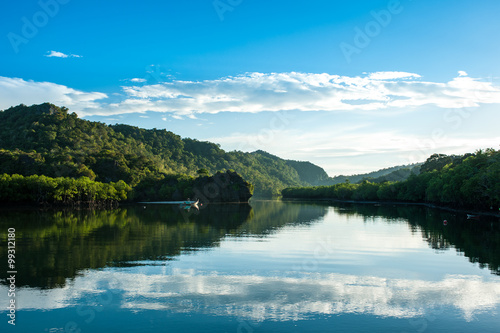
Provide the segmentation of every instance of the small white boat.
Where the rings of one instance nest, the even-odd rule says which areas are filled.
[[[164,204],[175,205],[192,204],[196,202],[194,201],[156,201],[154,202],[140,202],[138,203],[145,204]]]
[[[185,201],[180,204],[181,207],[185,209],[188,209],[192,207],[198,209],[199,209],[199,199],[196,201]]]

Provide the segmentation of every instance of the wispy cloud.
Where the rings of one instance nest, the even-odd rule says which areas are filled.
[[[61,52],[55,51],[52,50],[52,51],[47,52],[46,57],[50,57],[65,58],[79,58],[83,57],[81,55],[71,54],[66,54]]]
[[[202,113],[237,112],[254,113],[266,111],[327,111],[372,112],[382,110],[412,110],[426,105],[441,108],[453,108],[476,107],[482,104],[500,103],[500,88],[492,83],[468,76],[466,72],[460,71],[456,77],[447,82],[436,82],[424,81],[419,74],[403,72],[376,72],[354,77],[328,74],[304,73],[248,73],[243,75],[226,77],[214,80],[196,81],[173,81],[150,85],[134,85],[121,87],[124,96],[111,102],[95,102],[108,96],[102,93],[88,93],[52,83],[25,81],[21,79],[2,78],[4,85],[10,80],[9,91],[15,98],[7,96],[3,103],[26,103],[34,98],[31,90],[46,90],[47,96],[56,95],[51,101],[69,106],[76,106],[84,95],[87,103],[93,102],[92,107],[78,108],[74,109],[80,116],[151,112],[168,112],[178,117],[191,117]],[[134,82],[142,82],[142,79],[130,79]]]
[[[500,103],[500,88],[492,83],[469,77],[462,70],[457,77],[447,82],[436,82],[424,81],[419,74],[403,72],[376,72],[357,77],[342,76],[329,74],[301,73],[294,72],[286,73],[251,73],[214,80],[196,81],[175,81],[143,86],[123,86],[123,91],[126,95],[125,99],[102,110],[103,113],[156,111],[161,112],[171,112],[183,116],[199,113],[238,112],[251,112],[292,110],[307,111],[369,111],[393,108],[413,108],[426,105],[430,105],[440,108],[451,108],[474,107],[484,103]]]
[[[143,78],[133,78],[129,80],[131,81],[129,82],[142,83],[147,81],[147,80]]]

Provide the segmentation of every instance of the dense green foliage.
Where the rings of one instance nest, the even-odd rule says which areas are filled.
[[[224,173],[219,172],[212,176],[201,176],[197,178],[184,175],[161,175],[157,178],[146,178],[133,188],[121,180],[117,182],[104,183],[91,180],[87,177],[74,178],[66,177],[59,177],[55,178],[39,175],[24,176],[16,174],[11,175],[5,174],[0,174],[0,203],[31,204],[81,205],[96,206],[111,206],[121,201],[127,201],[183,200],[190,197],[199,199],[204,202],[248,202],[253,190],[253,186],[244,180],[234,171],[229,170]]]
[[[352,184],[347,182],[330,186],[304,187],[286,188],[282,192],[284,198],[329,198],[345,200],[350,200],[426,202],[448,205],[454,207],[470,207],[482,209],[487,209],[494,207],[497,211],[500,206],[500,152],[492,149],[487,150],[461,156],[451,156],[434,154],[422,165],[420,174],[411,174],[406,181],[394,182],[388,181],[380,183],[370,182],[366,180],[359,184]]]
[[[196,198],[203,202],[247,202],[252,195],[253,191],[253,185],[247,182],[238,174],[232,170],[228,170],[225,172],[218,172],[212,176],[209,176],[204,173],[197,178],[184,175],[166,175],[162,174],[156,178],[149,177],[140,182],[133,190],[132,198],[136,201],[153,201],[170,200],[179,201],[188,198]]]
[[[12,175],[2,174],[0,177],[0,202],[5,203],[27,203],[77,205],[83,204],[92,206],[101,205],[112,205],[119,201],[126,200],[128,195],[131,191],[131,187],[121,180],[115,183],[103,183],[93,181],[86,177],[81,177],[77,179],[65,177],[51,178],[52,177],[34,175],[25,177],[17,174]]]
[[[246,153],[240,151],[226,152],[216,144],[187,138],[183,139],[177,135],[166,130],[153,129],[148,130],[126,125],[111,125],[79,119],[75,113],[69,113],[67,109],[46,103],[32,106],[19,105],[0,112],[0,173],[29,175],[45,175],[51,177],[69,177],[76,178],[84,176],[92,180],[107,183],[122,180],[134,187],[146,180],[156,179],[176,174],[184,174],[188,176],[197,176],[197,171],[202,169],[211,174],[221,170],[233,169],[254,185],[256,195],[278,195],[282,189],[288,186],[301,186],[314,184],[314,179],[324,178],[326,174],[323,169],[303,162],[287,161],[261,151]]]

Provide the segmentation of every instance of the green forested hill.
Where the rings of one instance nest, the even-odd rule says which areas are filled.
[[[308,162],[287,161],[262,151],[247,153],[237,151],[225,152],[217,144],[181,137],[169,131],[156,129],[147,130],[127,125],[111,125],[79,119],[75,113],[70,113],[68,109],[47,103],[31,106],[19,105],[0,112],[0,174],[43,175],[54,177],[76,177],[84,176],[100,182],[115,182],[122,180],[134,187],[146,179],[153,180],[167,174],[183,174],[195,176],[199,169],[205,169],[210,173],[226,169],[233,169],[254,185],[256,195],[277,195],[284,187],[310,185],[327,176],[324,170]]]
[[[402,181],[395,181],[371,182],[365,179],[362,183],[354,184],[348,182],[327,186],[287,188],[282,191],[284,198],[331,198],[345,200],[368,200],[420,202],[435,203],[460,208],[472,208],[499,211],[500,207],[500,151],[490,148],[483,151],[479,150],[473,154],[453,155],[433,154],[421,166],[419,174],[411,173],[407,179]]]
[[[270,163],[275,164],[280,162],[285,161],[286,165],[293,168],[297,173],[301,181],[312,185],[316,185],[328,179],[328,175],[324,169],[310,162],[305,161],[285,160],[261,150],[259,150],[252,153],[251,154],[259,158],[264,159]]]

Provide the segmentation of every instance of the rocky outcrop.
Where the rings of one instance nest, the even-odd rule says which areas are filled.
[[[194,196],[202,202],[248,202],[252,195],[253,191],[253,186],[242,178],[238,173],[230,170],[224,172],[218,172],[214,175],[209,177],[209,176],[200,177],[194,180],[193,189]]]

